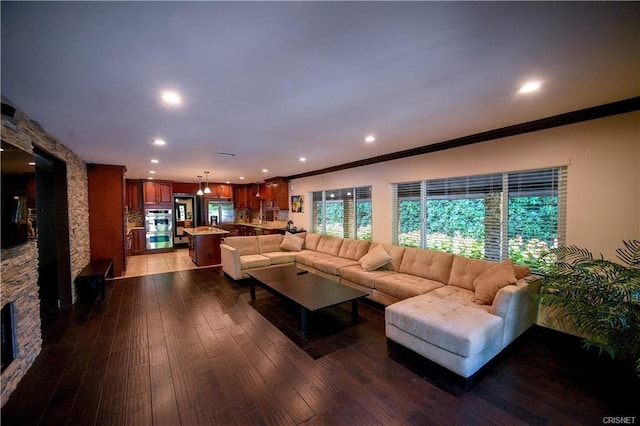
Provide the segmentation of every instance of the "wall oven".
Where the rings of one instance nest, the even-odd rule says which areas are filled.
[[[146,209],[145,214],[146,248],[148,250],[173,248],[173,224],[172,209]]]

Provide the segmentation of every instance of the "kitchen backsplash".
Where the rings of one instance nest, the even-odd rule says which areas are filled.
[[[127,214],[127,226],[132,227],[139,227],[144,226],[144,212],[140,210],[132,210],[134,211],[129,211]]]

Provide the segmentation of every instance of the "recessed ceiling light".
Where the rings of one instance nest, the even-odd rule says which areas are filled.
[[[149,175],[148,180],[153,180],[154,178],[150,176]]]
[[[178,105],[182,103],[182,100],[180,96],[175,92],[169,91],[164,91],[161,96],[164,102],[171,105]]]
[[[151,159],[150,162],[156,164],[160,163],[159,162],[159,160],[155,159]]]
[[[519,92],[520,93],[530,93],[539,90],[542,84],[538,81],[532,81],[526,83],[522,86],[520,87]]]
[[[230,184],[230,181],[227,181],[224,183],[229,184]]]
[[[268,169],[262,169],[263,174],[264,173],[267,173],[268,171]]]
[[[375,141],[376,140],[375,136],[371,135],[368,136],[364,138],[365,142],[370,143]]]
[[[244,176],[240,176],[239,178],[240,180],[244,180],[246,178]]]
[[[306,158],[304,157],[300,157],[299,160],[301,162],[305,162],[306,160]]]
[[[149,173],[152,174],[156,174],[156,171],[154,170],[150,170]]]
[[[162,146],[166,145],[166,142],[164,140],[160,139],[155,139],[153,142],[154,145],[158,146]]]

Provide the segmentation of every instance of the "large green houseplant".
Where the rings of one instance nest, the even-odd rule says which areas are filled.
[[[586,348],[598,348],[600,354],[607,353],[615,360],[635,363],[636,376],[640,376],[640,240],[623,241],[625,247],[617,249],[617,255],[622,264],[595,257],[587,250],[573,246],[550,249],[548,262],[542,268],[543,275],[540,291],[532,297],[542,305],[556,309],[562,314],[562,318],[581,335],[585,337],[584,344]]]

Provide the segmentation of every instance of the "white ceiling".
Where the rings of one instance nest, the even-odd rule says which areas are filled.
[[[640,3],[516,2],[111,2],[1,2],[1,93],[88,162],[127,165],[129,178],[146,178],[150,169],[158,170],[155,178],[195,182],[204,170],[210,170],[209,181],[253,182],[267,177],[297,174],[632,97],[640,95]],[[159,96],[165,89],[177,90],[185,100],[180,107],[166,107]],[[540,92],[526,96],[516,93],[519,86],[530,78],[545,82]],[[169,145],[160,148],[150,145],[156,136],[165,139]],[[377,136],[375,143],[365,144],[363,138],[370,133]],[[218,151],[236,153],[233,159],[216,155]],[[150,165],[150,158],[160,159],[160,165]],[[305,164],[297,160],[301,155],[309,159]]]

